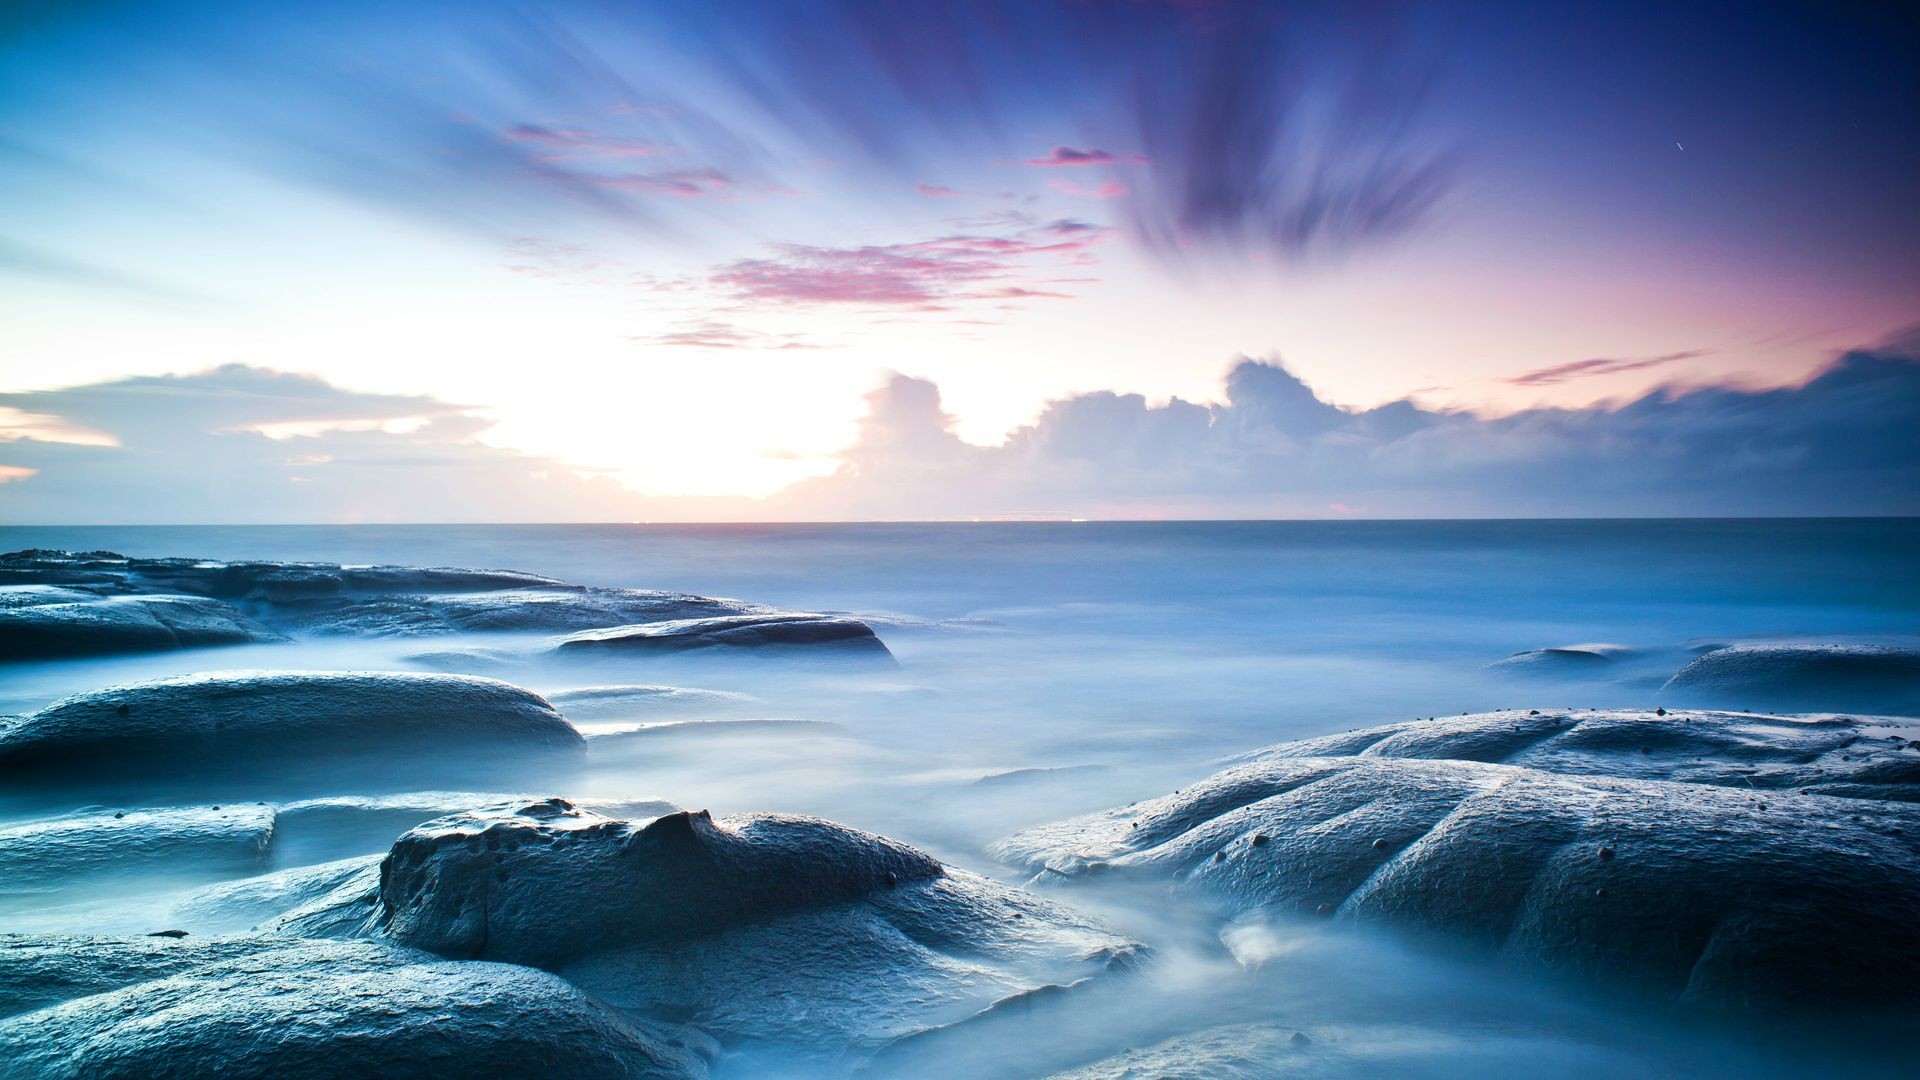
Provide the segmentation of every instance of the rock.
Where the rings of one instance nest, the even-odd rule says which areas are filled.
[[[588,587],[511,571],[271,562],[225,562],[190,559],[133,559],[113,553],[81,553],[34,549],[0,555],[0,648],[0,657],[87,655],[281,639],[276,630],[300,634],[382,637],[498,632],[549,634],[727,618],[738,622],[700,632],[668,629],[656,636],[681,640],[681,646],[834,644],[865,636],[868,651],[884,652],[868,625],[852,618],[789,612],[751,603],[654,590]],[[515,658],[442,652],[422,654],[426,666],[494,670]],[[786,630],[752,628],[782,622],[797,624]]]
[[[1846,710],[1899,715],[1920,715],[1920,649],[1881,645],[1837,644],[1745,644],[1716,649],[1696,657],[1672,677],[1660,691],[1670,701],[1773,710]]]
[[[1346,756],[1463,760],[1526,766],[1563,774],[1606,775],[1878,799],[1920,801],[1920,758],[1869,736],[1871,726],[1853,718],[1836,716],[1772,717],[1709,711],[1676,712],[1643,710],[1495,712],[1428,722],[1394,724],[1267,747],[1233,759],[1241,762],[1287,758]]]
[[[679,812],[647,822],[613,820],[552,798],[509,813],[459,815],[423,826],[399,840],[380,871],[378,930],[391,940],[453,957],[512,958],[556,970],[587,992],[635,1013],[683,1018],[724,1037],[772,1042],[830,1055],[960,1019],[1008,995],[1104,972],[1132,943],[1044,899],[947,867],[909,846],[819,819],[761,814],[724,816]],[[342,891],[338,907],[348,915],[365,900]]]
[[[674,714],[707,713],[757,705],[759,699],[745,693],[655,685],[614,685],[577,688],[546,694],[547,699],[574,721],[593,720],[614,720],[651,716],[664,712]]]
[[[1448,1030],[1411,1023],[1320,1025],[1313,1036],[1282,1023],[1258,1022],[1209,1027],[1049,1076],[1053,1080],[1260,1080],[1372,1077],[1504,1076],[1619,1077],[1659,1075],[1665,1064],[1652,1054],[1645,1056],[1562,1036],[1554,1038],[1502,1030]]]
[[[1920,847],[1883,831],[1889,821],[1920,826],[1920,808],[1902,802],[1875,802],[1878,827],[1850,819],[1862,801],[1780,792],[1759,812],[1749,792],[1705,784],[1578,775],[1470,761],[1388,757],[1298,757],[1272,750],[1266,759],[1234,767],[1171,796],[1030,830],[995,844],[995,855],[1065,883],[1089,874],[1168,877],[1230,917],[1322,911],[1340,920],[1387,922],[1475,943],[1523,964],[1689,1006],[1797,1008],[1814,1012],[1900,1006],[1920,1001],[1920,987],[1898,972],[1920,969]]]
[[[1574,674],[1608,667],[1623,659],[1637,655],[1637,651],[1627,646],[1612,644],[1582,644],[1522,651],[1488,665],[1492,669],[1506,672],[1532,674]]]
[[[276,818],[272,808],[256,807],[177,808],[108,813],[96,810],[0,827],[0,898],[99,888],[104,877],[112,888],[121,889],[143,879],[257,871],[265,866],[275,832]]]
[[[411,673],[311,672],[231,672],[177,677],[109,688],[69,697],[0,729],[0,775],[18,780],[115,775],[145,778],[294,772],[323,762],[356,761],[412,770],[472,769],[482,757],[503,752],[578,755],[585,745],[580,735],[539,696],[505,683],[477,677]]]
[[[23,660],[92,656],[286,640],[225,603],[202,597],[171,595],[135,596],[96,596],[73,590],[34,586],[10,586],[0,591],[0,659]]]
[[[501,632],[558,633],[657,621],[733,615],[748,611],[771,611],[740,603],[652,590],[602,589],[559,585],[466,594],[386,595],[319,607],[291,615],[288,625],[296,631],[313,634],[385,637]]]
[[[772,815],[738,815],[716,822],[706,812],[670,814],[647,822],[621,821],[578,809],[563,799],[549,799],[506,813],[472,813],[439,819],[404,835],[395,843],[381,878],[386,931],[393,940],[446,955],[553,966],[590,950],[709,934],[807,908],[852,900],[893,884],[938,878],[944,871],[937,861],[904,845],[818,819]]]
[[[0,1020],[0,1076],[63,1078],[364,1077],[564,1076],[676,1080],[706,1076],[706,1062],[685,1037],[627,1020],[550,974],[501,964],[444,962],[414,951],[370,943],[248,939],[209,942],[44,938],[0,942],[0,984],[58,982],[71,999]]]
[[[400,834],[434,819],[466,812],[507,812],[534,799],[523,793],[436,791],[423,791],[381,795],[328,796],[285,803],[278,807],[279,832],[275,847],[284,865],[334,858],[344,851],[356,853],[385,853]],[[625,816],[655,817],[681,809],[668,801],[653,799],[582,800],[578,805],[603,813]]]
[[[173,905],[169,920],[199,934],[234,934],[256,929],[308,938],[368,937],[378,912],[379,865],[385,856],[372,854],[284,870],[263,875],[218,883],[189,893]],[[343,902],[355,894],[362,898],[359,905]]]
[[[742,615],[660,622],[577,633],[557,641],[553,651],[561,656],[582,657],[750,648],[766,651],[823,650],[862,658],[891,659],[891,654],[867,624],[850,617],[786,613],[765,615]]]

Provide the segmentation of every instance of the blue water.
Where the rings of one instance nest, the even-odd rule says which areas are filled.
[[[505,567],[587,584],[671,589],[811,609],[912,618],[876,622],[901,666],[871,675],[653,666],[639,679],[755,694],[742,715],[831,721],[843,734],[828,739],[764,733],[665,744],[602,768],[577,795],[666,798],[688,808],[814,812],[909,840],[957,864],[996,874],[984,845],[1023,825],[1163,793],[1213,771],[1222,757],[1271,742],[1421,716],[1505,708],[1650,706],[1667,678],[1702,644],[1775,638],[1912,641],[1920,632],[1920,519],[1437,522],[195,527],[0,527],[0,548],[110,549],[130,555]],[[1420,1008],[1430,1023],[1470,1031],[1498,1012],[1550,1050],[1529,1061],[1550,1074],[1618,1034],[1613,1020],[1536,992],[1348,940],[1294,942],[1301,980],[1275,1000],[1336,1002],[1350,1013]],[[0,678],[0,713],[33,708],[66,693],[139,677],[237,667],[408,668],[421,641],[325,641],[11,667]],[[1634,646],[1631,658],[1600,670],[1529,676],[1487,666],[1520,650],[1592,642]],[[1677,1074],[1712,1060],[1724,1075],[1753,1065],[1714,1034],[1660,1029],[1660,1058]],[[0,929],[116,929],[96,908],[26,917]],[[578,676],[533,666],[503,676],[544,692],[566,689]],[[1067,767],[1046,783],[973,787],[980,778],[1013,770]],[[1110,914],[1153,941],[1166,914],[1152,904]]]

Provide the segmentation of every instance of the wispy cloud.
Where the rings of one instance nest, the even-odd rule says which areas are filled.
[[[1714,350],[1696,349],[1649,357],[1621,359],[1607,358],[1591,358],[1535,370],[1504,380],[1510,385],[1530,387],[1551,385],[1572,380],[1649,369],[1711,354]]]
[[[1097,148],[1081,149],[1065,146],[1057,146],[1046,156],[1025,160],[1023,164],[1030,167],[1066,167],[1131,164],[1147,164],[1147,159],[1139,155],[1117,155],[1106,150]]]
[[[830,347],[806,339],[800,335],[771,333],[742,327],[736,324],[715,319],[706,319],[678,325],[666,333],[634,339],[656,346],[708,349],[779,350],[808,350]]]
[[[518,142],[535,144],[545,148],[538,156],[550,160],[607,158],[612,159],[654,157],[664,152],[660,145],[644,140],[615,137],[580,128],[555,128],[529,124],[516,124],[505,129],[503,133],[508,139]]]
[[[846,304],[940,310],[955,302],[1036,297],[1066,297],[1062,292],[1034,289],[1023,281],[1038,265],[1084,265],[1093,260],[1091,249],[1103,239],[1108,230],[1084,222],[1060,220],[1001,235],[955,234],[914,242],[839,248],[795,244],[777,245],[770,257],[738,260],[718,268],[711,276],[712,283],[737,300],[792,305]]]
[[[1125,197],[1130,194],[1130,189],[1125,185],[1115,181],[1107,181],[1090,187],[1081,185],[1073,181],[1064,179],[1049,180],[1048,186],[1059,193],[1072,197],[1087,197],[1105,199]]]

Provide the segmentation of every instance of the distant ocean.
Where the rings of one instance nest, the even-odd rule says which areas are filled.
[[[809,608],[979,620],[1004,634],[901,636],[881,630],[914,675],[977,702],[981,714],[945,734],[959,749],[1005,724],[1025,732],[1091,727],[1110,737],[1148,724],[1161,733],[1185,731],[1196,755],[1363,723],[1540,701],[1593,707],[1642,705],[1688,646],[1747,638],[1898,637],[1920,633],[1920,519],[1544,520],[1540,521],[161,527],[0,527],[0,548],[112,549],[131,554],[517,568],[586,584],[660,588]],[[1659,650],[1643,667],[1539,689],[1486,677],[1485,665],[1522,650],[1595,641]]]

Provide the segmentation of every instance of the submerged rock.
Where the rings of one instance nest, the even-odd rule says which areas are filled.
[[[1610,1078],[1660,1073],[1659,1058],[1575,1039],[1492,1029],[1446,1030],[1414,1024],[1316,1024],[1311,1035],[1293,1025],[1257,1022],[1217,1026],[1178,1036],[1050,1076],[1048,1080],[1252,1080],[1422,1076],[1537,1076]]]
[[[1920,716],[1920,649],[1880,645],[1844,644],[1745,644],[1716,649],[1698,656],[1674,675],[1662,689],[1662,696],[1670,700],[1772,710],[1837,709]]]
[[[1278,912],[1388,923],[1465,939],[1527,964],[1666,1000],[1712,1007],[1890,1008],[1920,1000],[1920,988],[1901,972],[1920,969],[1920,806],[1858,799],[1596,775],[1618,756],[1596,752],[1583,769],[1564,768],[1579,752],[1566,745],[1542,758],[1563,771],[1443,759],[1450,724],[1406,725],[1398,735],[1337,736],[1298,747],[1303,753],[1366,752],[1366,757],[1294,757],[1285,746],[1160,799],[1029,830],[995,844],[995,854],[1058,882],[1117,874],[1168,877],[1234,919]],[[1464,725],[1450,752],[1506,755],[1478,722]],[[1390,742],[1422,726],[1436,730],[1428,746],[1400,745],[1418,756],[1389,757]],[[1578,732],[1564,716],[1543,725]]]
[[[109,552],[81,553],[34,549],[0,555],[0,659],[77,656],[275,640],[282,635],[420,636],[491,632],[547,634],[706,620],[738,620],[729,627],[711,626],[698,645],[767,645],[834,644],[865,636],[868,648],[884,652],[869,627],[855,619],[782,611],[761,605],[657,590],[589,587],[512,571],[274,562],[226,562],[190,559],[136,559]],[[423,664],[465,669],[502,666],[502,656],[423,654]],[[667,629],[658,636],[690,643],[697,634]],[[779,622],[813,625],[755,631],[752,626]]]
[[[296,771],[319,762],[357,759],[398,764],[408,754],[424,756],[423,769],[502,751],[579,754],[584,744],[580,735],[543,698],[508,684],[478,677],[412,673],[312,672],[232,672],[177,677],[109,688],[69,697],[0,728],[0,775],[22,779],[75,774],[89,779],[109,775],[149,777]]]
[[[851,617],[786,613],[678,620],[583,632],[561,639],[553,648],[561,656],[612,655],[740,648],[823,648],[854,655],[881,658],[892,655],[867,624]]]
[[[57,986],[63,1000],[0,1020],[0,1076],[97,1078],[224,1077],[386,1077],[547,1076],[682,1079],[706,1075],[698,1034],[633,1023],[548,973],[503,964],[445,962],[415,951],[366,942],[323,942],[262,938],[206,942],[142,939],[0,938],[0,999],[16,986]]]
[[[156,876],[189,877],[213,873],[254,872],[265,865],[273,840],[277,818],[271,808],[250,805],[122,811],[94,810],[0,827],[0,897],[99,888],[101,876],[110,875],[116,888]]]
[[[756,609],[751,605],[684,594],[646,590],[585,588],[580,586],[550,586],[464,594],[379,596],[295,614],[288,623],[296,631],[315,634],[387,637],[498,632],[557,633],[645,622],[737,614]]]
[[[760,700],[745,693],[658,685],[612,685],[576,688],[547,694],[547,699],[574,720],[622,719],[666,712],[678,714],[722,711],[754,705]]]
[[[286,638],[219,601],[203,597],[172,595],[126,595],[98,596],[76,590],[41,586],[0,587],[0,659],[25,660],[162,651],[186,648],[282,641]]]
[[[1517,653],[1488,665],[1491,669],[1509,672],[1532,674],[1560,674],[1585,672],[1609,667],[1621,660],[1636,655],[1636,651],[1627,646],[1612,644],[1581,644],[1529,650]]]

